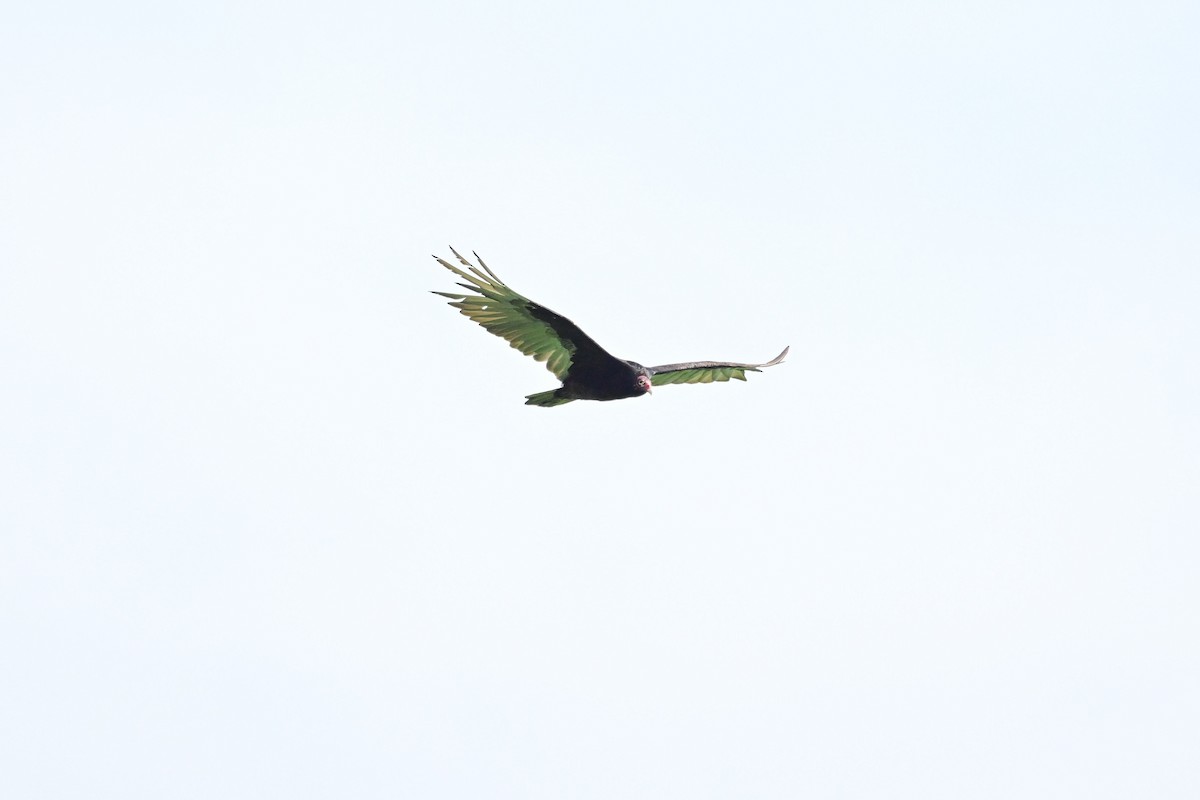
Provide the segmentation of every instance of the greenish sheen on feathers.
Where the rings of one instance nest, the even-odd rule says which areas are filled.
[[[469,272],[435,256],[439,263],[470,283],[458,285],[480,294],[434,293],[452,299],[450,305],[459,309],[460,313],[506,341],[514,348],[538,361],[545,362],[549,370],[561,381],[565,378],[571,362],[572,348],[560,340],[549,325],[533,317],[529,312],[526,299],[502,283],[480,258],[481,271],[455,253]]]

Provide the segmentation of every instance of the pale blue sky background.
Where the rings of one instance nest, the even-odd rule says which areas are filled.
[[[16,798],[1193,798],[1200,795],[1199,343],[1200,285],[1200,13],[1194,3],[280,4],[28,3],[0,15],[0,486],[0,795]],[[792,344],[788,364],[734,385],[663,387],[650,399],[533,410],[521,402],[554,378],[426,293],[451,284],[429,256],[450,244],[479,251],[513,287],[570,316],[616,354],[650,364],[695,358],[764,359]]]

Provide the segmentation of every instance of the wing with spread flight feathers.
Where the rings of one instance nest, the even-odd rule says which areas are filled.
[[[751,364],[720,362],[690,362],[656,366],[647,368],[651,376],[652,385],[656,386],[679,383],[705,383],[729,381],[731,379],[746,380],[745,371],[759,371],[763,368],[777,365],[783,361],[790,348],[785,348],[778,356],[768,362],[760,364]]]
[[[460,268],[439,257],[433,256],[440,264],[466,281],[457,283],[470,294],[432,292],[453,300],[449,304],[490,332],[508,341],[511,346],[541,362],[560,380],[564,380],[574,365],[590,367],[598,364],[623,363],[608,353],[568,319],[526,298],[505,285],[475,253],[479,269],[451,247],[451,251],[465,269]]]

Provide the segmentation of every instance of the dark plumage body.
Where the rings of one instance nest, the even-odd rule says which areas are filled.
[[[632,362],[624,361],[619,363],[599,365],[594,368],[589,368],[585,365],[569,371],[560,389],[556,390],[556,396],[562,398],[605,401],[634,397],[651,391],[644,382],[640,382],[639,378],[650,379],[648,371],[643,367]]]
[[[433,292],[453,300],[450,304],[494,334],[506,339],[512,347],[543,362],[563,382],[560,388],[526,396],[528,405],[554,406],[577,400],[615,400],[649,394],[653,385],[739,380],[745,380],[745,373],[781,363],[788,351],[788,347],[774,359],[761,365],[726,362],[690,362],[646,368],[635,362],[616,358],[603,349],[570,320],[510,289],[486,265],[476,254],[478,268],[450,248],[467,272],[434,255],[439,263],[469,283],[458,283],[472,294]]]

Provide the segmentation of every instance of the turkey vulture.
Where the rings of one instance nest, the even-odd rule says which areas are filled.
[[[754,364],[702,361],[648,367],[610,355],[570,320],[512,290],[494,274],[476,253],[479,269],[452,248],[451,252],[468,272],[435,255],[440,264],[467,282],[458,284],[472,294],[432,292],[453,300],[449,304],[490,332],[507,340],[512,347],[546,364],[563,385],[556,389],[528,395],[525,404],[550,407],[578,400],[616,400],[650,393],[653,386],[677,383],[706,383],[736,379],[745,381],[745,372],[782,363],[789,347],[767,363]]]

